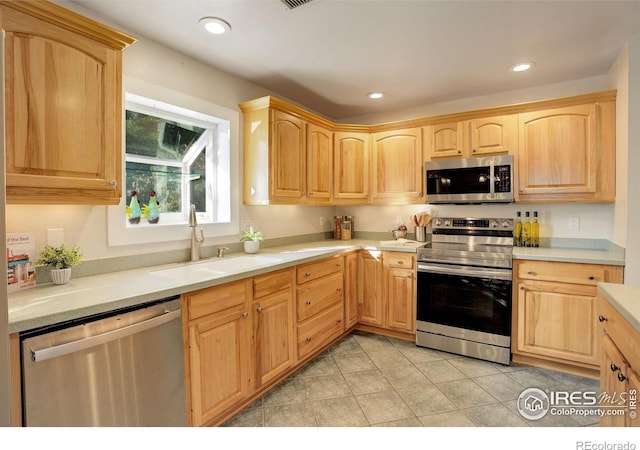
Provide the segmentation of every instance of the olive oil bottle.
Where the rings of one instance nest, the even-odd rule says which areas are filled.
[[[530,247],[531,245],[531,229],[530,214],[528,210],[525,214],[525,221],[523,225],[522,238],[522,246],[525,247]]]
[[[531,239],[532,247],[539,247],[539,228],[538,215],[537,211],[534,211],[534,217],[533,222],[531,226]]]
[[[517,217],[514,226],[514,246],[521,246],[522,244],[522,228],[521,213],[519,210],[517,213]]]

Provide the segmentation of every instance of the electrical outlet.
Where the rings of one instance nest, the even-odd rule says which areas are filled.
[[[325,219],[324,216],[320,216],[319,222],[320,224],[320,226],[324,226]]]
[[[580,218],[578,217],[571,217],[569,220],[569,230],[572,231],[579,231],[580,229]]]

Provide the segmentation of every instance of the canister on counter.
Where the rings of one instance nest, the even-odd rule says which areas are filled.
[[[347,220],[343,220],[342,222],[341,237],[342,240],[348,240],[352,239],[352,231],[351,222]]]
[[[355,226],[354,217],[352,216],[344,216],[344,220],[345,220],[351,223],[351,238],[349,239],[354,239],[356,238],[355,233]]]
[[[342,239],[342,223],[343,219],[342,216],[334,216],[334,239],[338,240]]]

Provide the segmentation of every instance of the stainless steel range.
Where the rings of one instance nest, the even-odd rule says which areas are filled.
[[[417,322],[416,345],[422,346],[509,365],[510,360],[511,332],[513,219],[503,218],[435,218],[432,224],[432,242],[429,248],[419,249],[417,255]]]

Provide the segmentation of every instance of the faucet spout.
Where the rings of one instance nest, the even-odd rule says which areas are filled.
[[[189,225],[192,229],[191,236],[191,242],[190,257],[191,261],[198,261],[200,258],[200,247],[204,241],[204,236],[202,228],[200,228],[200,235],[198,238],[196,231],[197,225],[196,210],[195,205],[191,205],[190,215],[189,220]]]

